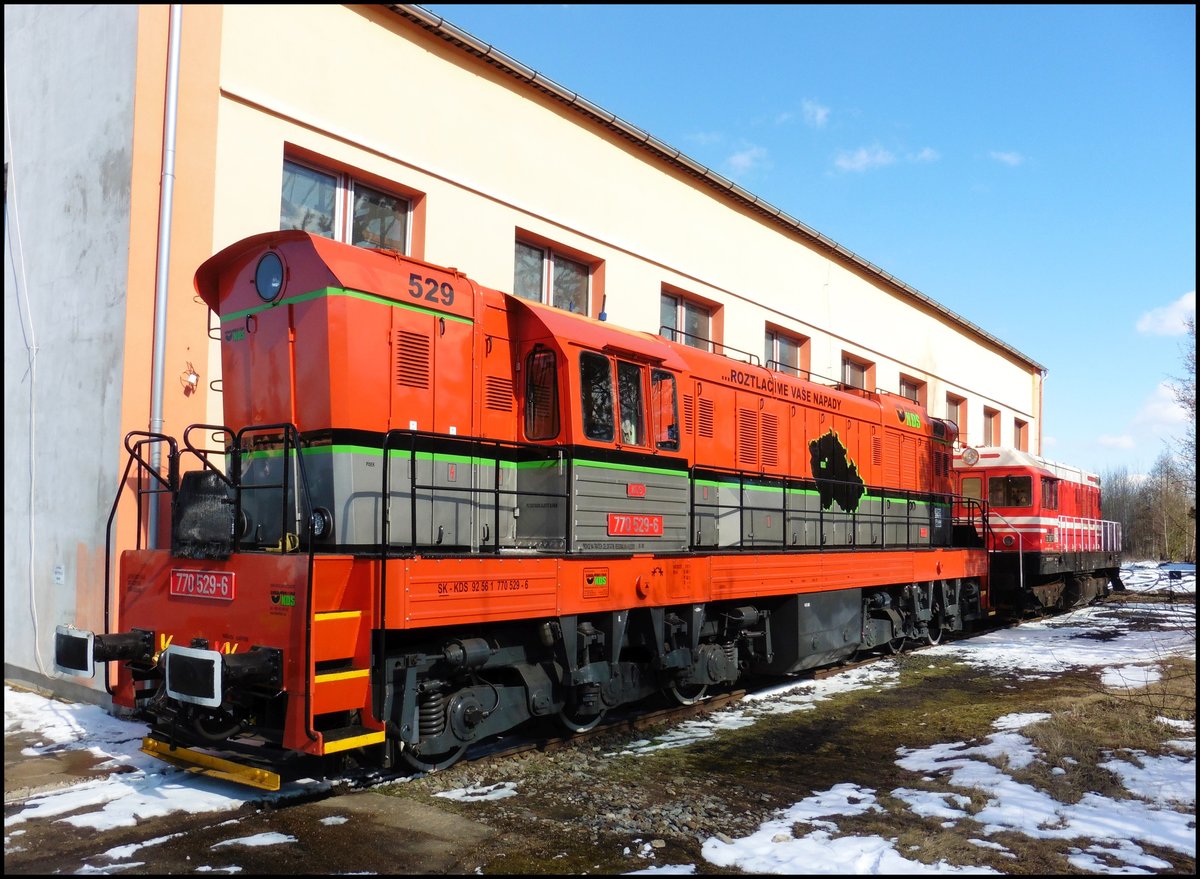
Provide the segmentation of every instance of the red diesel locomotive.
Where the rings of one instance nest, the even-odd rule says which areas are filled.
[[[957,492],[962,500],[986,503],[986,522],[977,529],[991,553],[990,578],[993,602],[1020,610],[1061,609],[1089,602],[1113,590],[1124,591],[1119,576],[1122,537],[1120,523],[1101,519],[1101,489],[1099,476],[1010,447],[968,447],[956,452],[954,459]]]
[[[545,307],[479,286],[460,273],[386,251],[353,247],[293,230],[252,236],[227,248],[198,269],[195,287],[221,321],[224,424],[190,426],[179,439],[135,431],[125,439],[142,504],[170,506],[170,546],[122,552],[108,633],[58,627],[55,657],[60,670],[87,676],[104,662],[114,701],[149,721],[145,749],[170,761],[270,789],[293,758],[335,756],[428,770],[452,764],[470,744],[536,718],[555,718],[571,731],[591,728],[612,708],[662,692],[685,704],[748,673],[786,675],[914,640],[932,643],[991,612],[982,498],[956,502],[952,457],[958,429],[903,398],[792,377],[757,364]],[[165,473],[152,471],[145,452],[156,445],[164,451]]]

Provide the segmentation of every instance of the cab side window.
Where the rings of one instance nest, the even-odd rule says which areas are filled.
[[[543,440],[555,438],[559,432],[559,413],[556,359],[554,351],[538,348],[530,353],[526,362],[525,425],[526,438],[532,440]]]
[[[1047,509],[1058,510],[1058,492],[1059,480],[1043,477],[1041,480],[1041,490],[1042,506]]]
[[[679,451],[679,428],[675,376],[666,371],[654,368],[651,372],[651,410],[656,447],[662,450]]]
[[[599,441],[610,442],[614,440],[614,411],[613,388],[610,362],[608,358],[591,352],[583,352],[580,356],[581,402],[581,410],[584,432],[588,438]]]
[[[617,360],[618,388],[618,398],[620,414],[621,433],[620,442],[629,445],[645,445],[645,430],[642,368],[636,364]]]
[[[982,480],[978,477],[964,477],[961,482],[961,487],[962,495],[967,498],[978,500],[982,499]]]

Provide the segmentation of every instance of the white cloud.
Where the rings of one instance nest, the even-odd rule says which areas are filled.
[[[835,159],[835,166],[840,170],[858,172],[864,171],[893,164],[896,160],[894,154],[877,145],[867,148],[860,148],[852,152],[842,152]]]
[[[758,169],[765,163],[768,153],[766,149],[761,147],[750,145],[732,154],[726,159],[726,163],[735,174],[745,174]]]
[[[915,162],[930,162],[939,160],[941,158],[940,153],[932,148],[926,147],[918,152],[909,156],[909,160]]]
[[[830,115],[830,108],[821,105],[811,100],[805,99],[803,102],[802,107],[805,123],[813,127],[820,128],[824,127]]]
[[[1185,318],[1195,317],[1196,303],[1196,295],[1194,290],[1186,293],[1173,303],[1145,312],[1139,319],[1136,326],[1138,332],[1149,335],[1177,336],[1186,333]]]
[[[1182,406],[1176,401],[1174,392],[1167,382],[1160,382],[1153,393],[1145,401],[1134,418],[1134,423],[1152,429],[1156,427],[1173,428],[1186,422],[1186,413]]]
[[[1020,153],[1009,151],[991,151],[990,156],[995,160],[1011,167],[1017,166],[1023,163],[1025,159]]]
[[[1097,442],[1102,446],[1124,449],[1132,449],[1136,447],[1136,442],[1130,435],[1102,435],[1097,438]]]

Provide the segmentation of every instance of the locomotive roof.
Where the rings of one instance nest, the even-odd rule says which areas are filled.
[[[548,333],[564,343],[576,343],[612,353],[630,354],[642,359],[656,361],[675,370],[686,370],[688,365],[678,355],[675,349],[658,336],[598,321],[592,318],[506,294],[509,308],[524,307],[529,315],[546,329]]]
[[[980,456],[978,464],[969,468],[962,460],[962,451],[956,452],[954,456],[954,466],[959,469],[984,469],[994,467],[1024,467],[1044,471],[1057,478],[1072,482],[1100,485],[1100,480],[1097,475],[1073,466],[1053,461],[1031,453],[1010,447],[988,446],[974,447]]]
[[[443,18],[413,4],[384,4],[393,12],[517,80],[558,101],[588,120],[610,130],[647,151],[657,159],[682,171],[754,213],[800,237],[804,242],[857,272],[864,272],[875,279],[883,286],[932,310],[1020,362],[1045,373],[1046,367],[977,325],[755,195],[691,159],[680,151],[632,125],[448,22]]]

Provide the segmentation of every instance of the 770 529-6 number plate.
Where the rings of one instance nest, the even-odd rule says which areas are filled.
[[[613,536],[663,536],[663,517],[659,515],[627,514],[609,513],[607,517],[608,525],[608,535]]]
[[[221,600],[232,600],[235,596],[235,573],[231,571],[209,571],[174,569],[171,571],[170,588],[170,595]]]

